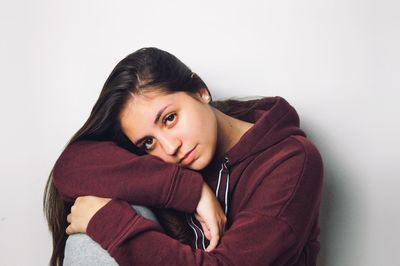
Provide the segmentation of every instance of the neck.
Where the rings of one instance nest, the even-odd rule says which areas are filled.
[[[247,130],[251,128],[253,124],[235,118],[227,115],[218,110],[213,108],[217,121],[217,131],[218,129],[216,154],[217,158],[222,158],[235,144],[239,142],[240,138],[245,134]]]

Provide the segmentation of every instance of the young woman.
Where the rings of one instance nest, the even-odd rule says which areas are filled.
[[[75,135],[57,162],[49,178],[46,190],[45,204],[54,245],[53,262],[62,261],[62,252],[67,234],[86,233],[97,242],[121,265],[315,265],[319,247],[319,229],[318,220],[322,186],[323,167],[319,152],[299,127],[299,119],[295,110],[282,97],[270,97],[244,102],[237,101],[213,102],[207,87],[201,79],[173,55],[155,48],[143,48],[123,59],[115,68],[107,80],[87,122]],[[138,204],[160,208],[160,225],[139,215],[129,204]],[[114,143],[126,149],[118,148]]]

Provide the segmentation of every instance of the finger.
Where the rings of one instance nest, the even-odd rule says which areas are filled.
[[[67,222],[70,223],[71,223],[71,213],[67,215]]]
[[[203,218],[198,214],[196,213],[194,214],[196,219],[200,222],[204,221],[203,220]]]
[[[201,225],[205,235],[208,240],[212,239],[211,238],[211,234],[209,229],[206,223],[204,222],[200,222]]]
[[[228,219],[224,216],[221,221],[220,226],[220,231],[221,229],[220,234],[221,235],[225,233],[225,232],[227,220]]]
[[[70,224],[66,229],[66,233],[69,235],[73,233],[71,226]]]
[[[215,225],[210,228],[211,233],[211,237],[209,246],[206,249],[207,252],[209,252],[213,250],[218,244],[220,236],[219,234],[220,234],[218,226]]]

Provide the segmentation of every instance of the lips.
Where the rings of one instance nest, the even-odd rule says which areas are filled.
[[[179,162],[181,164],[186,165],[190,164],[193,160],[194,158],[196,145],[194,148],[187,153],[185,155]]]

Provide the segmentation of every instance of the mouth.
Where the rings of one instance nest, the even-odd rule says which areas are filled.
[[[185,156],[180,159],[179,164],[185,165],[189,165],[193,160],[195,155],[195,151],[196,145],[194,148],[187,153],[186,152]]]

